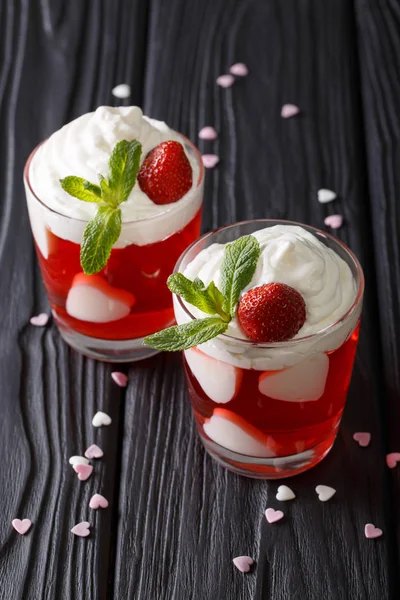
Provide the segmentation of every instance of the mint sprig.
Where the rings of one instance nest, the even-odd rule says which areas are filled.
[[[99,173],[99,185],[93,183],[77,176],[68,176],[60,180],[62,188],[72,196],[86,202],[94,202],[99,205],[95,217],[86,225],[81,245],[80,260],[83,271],[88,275],[101,271],[105,266],[110,256],[111,249],[120,236],[122,225],[122,217],[119,205],[127,200],[135,184],[140,165],[142,146],[140,142],[136,140],[129,141],[123,140],[116,144],[110,156],[108,180]]]
[[[234,316],[241,291],[249,284],[253,277],[256,269],[260,253],[260,247],[256,238],[250,235],[245,236],[226,246],[221,268],[221,284],[222,290],[221,292],[212,280],[206,288],[202,281],[197,277],[193,282],[180,273],[175,273],[168,278],[167,285],[171,291],[206,314],[211,314],[216,316],[202,319],[195,319],[188,323],[168,328],[145,338],[143,344],[156,349],[170,351],[185,350],[203,343],[226,331],[229,323]]]

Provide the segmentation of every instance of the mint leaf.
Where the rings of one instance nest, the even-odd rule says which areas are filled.
[[[202,312],[214,315],[218,314],[225,322],[230,322],[230,316],[224,312],[222,308],[224,297],[212,281],[206,289],[203,282],[197,277],[193,282],[180,273],[175,273],[168,278],[167,283],[170,290],[177,295],[181,296],[185,301],[201,310]]]
[[[121,210],[106,206],[99,206],[98,210],[94,218],[87,224],[85,228],[81,245],[80,258],[82,268],[87,275],[93,274],[102,270],[105,266],[110,255],[112,247],[119,237],[122,225],[121,214]]]
[[[133,187],[135,184],[140,165],[140,158],[142,150],[142,146],[140,142],[136,140],[129,142],[122,139],[114,148],[109,160],[109,186],[113,196],[113,201],[115,206],[127,200]]]
[[[226,246],[223,260],[221,266],[221,286],[223,294],[225,298],[224,309],[233,317],[235,314],[235,308],[239,299],[240,293],[250,282],[255,272],[260,252],[260,246],[256,238],[252,235],[248,235],[240,238]]]
[[[101,198],[101,191],[100,187],[82,178],[73,176],[68,176],[63,179],[60,179],[61,186],[70,195],[86,202],[99,202]]]
[[[207,287],[206,291],[208,295],[213,301],[216,307],[216,312],[221,315],[223,312],[230,321],[230,315],[225,313],[223,308],[225,301],[224,295],[222,294],[213,281],[212,280]]]
[[[182,297],[185,301],[201,310],[202,311],[209,314],[217,314],[217,309],[215,303],[212,298],[208,296],[207,292],[205,291],[204,284],[199,280],[195,283],[188,279],[182,273],[176,273],[168,277],[167,284],[170,291]],[[201,284],[201,289],[198,285]]]
[[[144,339],[144,344],[152,348],[167,351],[176,351],[185,350],[191,348],[207,341],[226,331],[228,324],[217,317],[211,317],[199,320],[194,320],[185,324],[168,328],[149,336]]]

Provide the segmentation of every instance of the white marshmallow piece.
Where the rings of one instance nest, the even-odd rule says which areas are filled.
[[[267,371],[262,374],[259,379],[259,389],[260,393],[277,400],[292,402],[297,402],[316,401],[323,395],[328,374],[329,368],[329,359],[327,355],[323,353],[316,353],[310,355],[295,365],[282,370],[272,375]]]
[[[130,311],[130,306],[122,301],[109,297],[102,291],[88,285],[76,285],[69,290],[66,305],[66,310],[69,315],[77,319],[89,322],[102,323],[115,321],[123,318],[129,315]]]
[[[276,455],[267,442],[269,438],[265,437],[265,443],[253,436],[233,421],[217,414],[213,414],[209,420],[203,424],[203,429],[207,436],[212,440],[223,447],[235,452],[249,456],[266,458],[275,457]],[[263,435],[260,431],[260,437]]]
[[[205,393],[210,399],[219,404],[224,404],[230,402],[236,395],[242,379],[242,370],[229,364],[209,356],[205,354],[196,348],[193,348],[185,351],[185,358],[194,376]]]

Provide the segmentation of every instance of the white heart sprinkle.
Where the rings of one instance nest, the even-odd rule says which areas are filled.
[[[49,317],[46,313],[41,313],[38,315],[34,316],[30,318],[30,323],[35,326],[42,327],[46,325],[48,323]]]
[[[331,498],[333,497],[336,492],[337,491],[333,488],[329,486],[323,485],[318,485],[315,489],[318,496],[319,500],[323,502],[327,501]]]
[[[127,84],[119,84],[112,89],[112,94],[116,97],[122,99],[128,98],[131,94],[131,89],[129,85]]]
[[[321,188],[323,189],[318,190],[317,197],[318,195],[318,201],[321,203],[328,203],[336,199],[337,195],[334,191],[327,189]]]
[[[69,463],[73,466],[79,464],[83,464],[87,465],[89,464],[89,460],[87,458],[80,456],[71,456],[69,459]]]
[[[284,501],[288,501],[293,499],[296,497],[293,491],[289,487],[285,485],[282,485],[278,487],[278,488],[276,496],[277,500]]]
[[[112,421],[111,417],[107,414],[101,411],[98,411],[94,416],[92,420],[92,422],[93,426],[97,427],[106,426],[110,425]]]

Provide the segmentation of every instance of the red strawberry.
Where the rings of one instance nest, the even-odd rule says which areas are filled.
[[[306,309],[304,300],[300,293],[291,287],[281,283],[269,283],[254,288],[244,294],[239,303],[237,314],[241,327],[246,335],[255,342],[274,342],[285,341],[295,336],[305,322],[306,316]]]
[[[141,189],[153,202],[159,205],[173,203],[181,199],[190,189],[192,185],[192,169],[189,161],[184,151],[182,144],[176,141],[167,141],[160,144],[148,153],[143,162],[138,174],[138,182]]]

